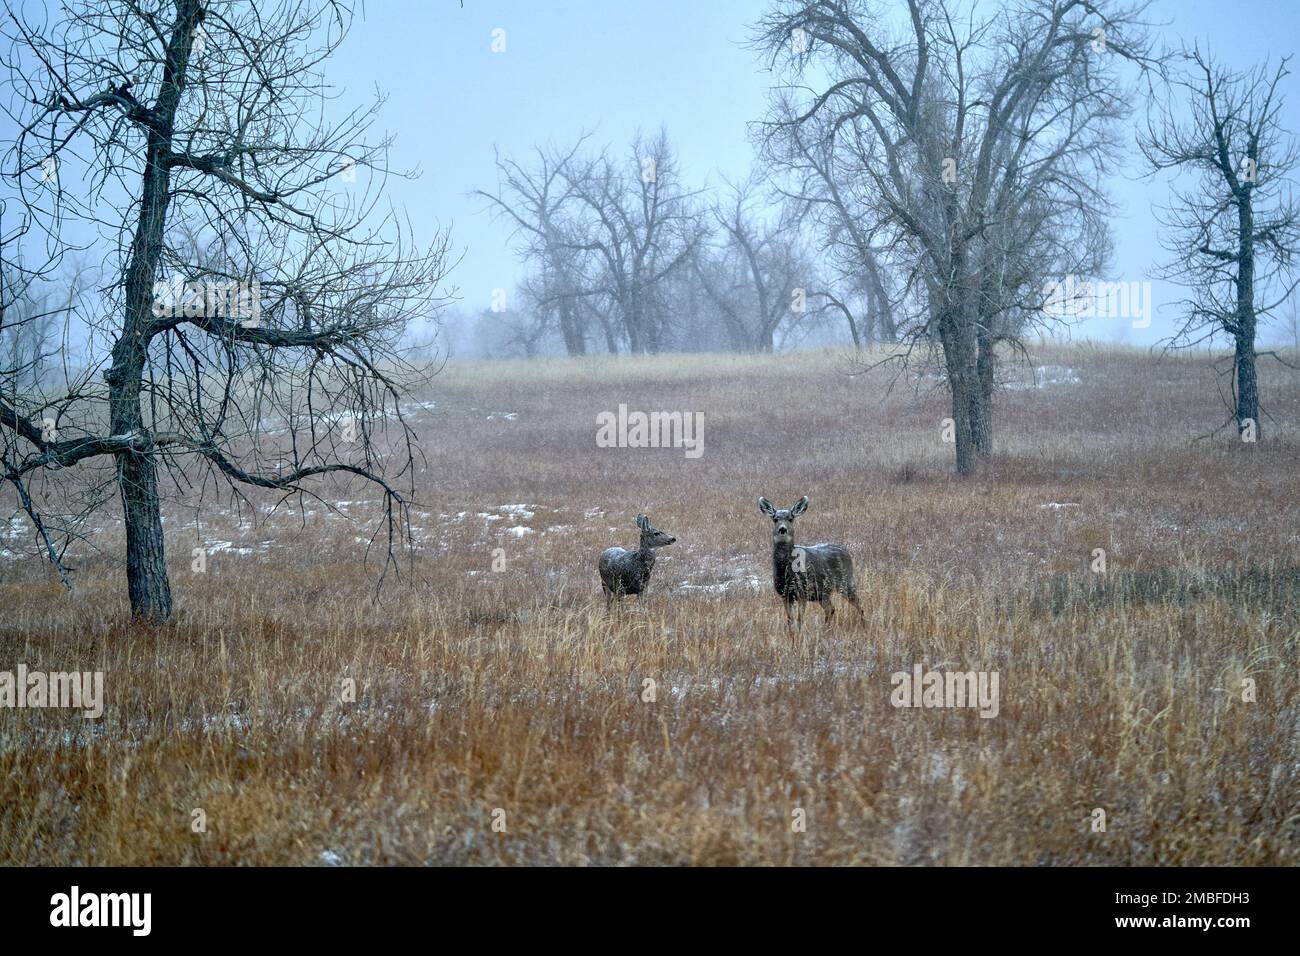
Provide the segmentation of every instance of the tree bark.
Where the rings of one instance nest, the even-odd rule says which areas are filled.
[[[1252,334],[1237,336],[1235,353],[1237,403],[1236,414],[1240,437],[1253,424],[1255,442],[1261,438],[1261,425],[1259,419],[1259,403],[1254,342]]]
[[[128,592],[133,615],[153,623],[166,623],[173,611],[172,595],[165,560],[164,541],[156,479],[156,464],[152,453],[119,455],[117,463],[117,478],[122,497],[126,532]]]
[[[598,311],[595,314],[603,332],[604,336],[607,353],[610,355],[617,355],[619,350],[616,332],[613,324],[604,312]]]
[[[1238,265],[1236,281],[1235,355],[1236,387],[1236,417],[1240,438],[1253,425],[1255,442],[1262,438],[1259,408],[1255,345],[1256,319],[1253,288],[1254,268],[1254,234],[1252,197],[1249,184],[1239,186],[1238,207]]]
[[[874,301],[874,311],[877,318],[875,323],[876,333],[876,341],[885,342],[893,342],[897,340],[897,332],[894,318],[877,264],[873,258],[866,263],[866,273],[870,284],[871,296]]]
[[[586,344],[582,329],[579,323],[575,306],[572,298],[565,296],[558,304],[560,325],[567,352],[571,356],[580,356],[586,354]]]
[[[977,385],[972,393],[977,405],[972,411],[972,431],[976,454],[983,459],[992,455],[993,443],[992,402],[996,359],[992,336],[986,323],[981,319],[976,328],[976,369]]]
[[[952,402],[956,459],[956,469],[959,476],[968,476],[975,472],[979,455],[976,443],[976,433],[982,405],[977,372],[977,349],[975,333],[971,323],[964,321],[960,307],[948,309],[941,317],[938,324]]]
[[[865,295],[865,307],[860,330],[851,313],[846,314],[856,349],[861,349],[864,343],[870,343],[876,340],[875,324],[876,320],[875,312],[877,308],[875,295],[869,288]]]
[[[113,348],[111,366],[106,375],[109,391],[111,435],[133,435],[132,448],[116,454],[116,476],[122,501],[127,544],[128,592],[133,616],[159,624],[171,618],[173,603],[166,565],[154,446],[142,419],[141,398],[143,373],[151,334],[153,288],[161,255],[169,199],[171,138],[195,30],[201,14],[198,0],[179,0],[158,99],[153,109],[156,120],[148,135],[139,214],[126,268],[123,329]]]
[[[626,296],[624,312],[625,322],[628,339],[629,354],[645,354],[646,348],[643,336],[641,309],[637,290],[634,290]]]

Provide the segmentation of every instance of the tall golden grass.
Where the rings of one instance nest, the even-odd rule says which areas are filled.
[[[167,508],[177,622],[155,630],[128,621],[117,525],[111,519],[77,558],[77,590],[68,596],[37,562],[0,559],[0,669],[105,671],[107,703],[98,722],[61,710],[0,710],[0,861],[11,864],[1294,864],[1300,861],[1300,480],[1300,374],[1264,367],[1265,441],[1239,446],[1231,429],[1200,439],[1226,418],[1205,360],[1094,346],[1038,346],[1033,362],[1072,369],[1078,380],[999,394],[995,458],[978,478],[957,482],[939,429],[945,401],[933,378],[890,380],[839,352],[451,365],[435,379],[417,423],[423,448],[412,564],[376,594],[377,562],[363,553],[378,513],[364,486],[320,485],[321,502],[256,498],[241,520],[219,501],[194,514],[181,499]],[[866,625],[844,614],[828,629],[815,606],[792,639],[770,584],[769,523],[754,506],[760,493],[783,507],[809,494],[799,540],[841,542],[854,553]],[[970,709],[898,709],[890,705],[891,673],[927,668],[999,672],[1000,713],[986,720]],[[706,451],[595,448],[595,415],[618,407],[704,412]],[[680,541],[660,553],[649,594],[607,617],[594,566],[603,547],[633,544],[641,510]],[[191,548],[220,542],[202,574],[191,571]],[[1106,550],[1106,572],[1091,570],[1096,548]]]

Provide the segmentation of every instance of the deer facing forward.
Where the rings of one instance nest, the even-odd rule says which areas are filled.
[[[822,606],[828,625],[836,614],[830,597],[834,591],[839,591],[865,621],[865,617],[856,595],[852,558],[845,548],[830,543],[796,547],[794,539],[794,520],[808,509],[809,497],[803,496],[792,508],[778,510],[764,497],[758,497],[758,508],[773,521],[773,580],[776,591],[785,604],[787,631],[792,628],[795,605],[798,604],[798,628],[802,629],[804,609],[809,600],[818,601]]]
[[[617,546],[607,549],[601,554],[598,567],[608,611],[615,597],[627,594],[639,595],[647,588],[655,560],[655,549],[673,544],[676,538],[654,528],[645,514],[637,515],[636,523],[640,531],[640,545],[638,550],[630,551]]]

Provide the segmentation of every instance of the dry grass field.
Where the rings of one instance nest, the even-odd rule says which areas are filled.
[[[184,497],[166,510],[178,622],[158,630],[129,623],[117,528],[109,521],[78,560],[77,590],[69,596],[30,554],[31,536],[17,520],[0,550],[0,669],[103,670],[107,706],[97,722],[63,710],[0,710],[0,862],[11,864],[716,864],[1297,865],[1300,855],[1300,375],[1264,359],[1265,442],[1241,446],[1230,428],[1198,441],[1226,417],[1205,359],[1107,347],[1041,345],[1004,372],[993,464],[976,479],[957,482],[938,422],[948,413],[934,378],[861,373],[842,352],[451,365],[435,377],[414,418],[422,443],[413,561],[375,597],[380,563],[364,554],[378,514],[364,486],[321,483],[321,500],[260,498],[240,515],[222,500],[195,516]],[[760,493],[782,508],[808,494],[799,542],[837,541],[853,551],[866,622],[842,614],[829,629],[815,606],[792,640],[770,580],[770,523],[754,505]],[[892,707],[890,674],[916,666],[999,673],[1000,712]],[[607,617],[594,566],[605,546],[634,546],[638,511],[679,540],[660,554],[648,596]],[[595,448],[596,415],[618,408],[704,412],[704,450]],[[208,549],[205,572],[190,569],[195,545]],[[1106,573],[1090,570],[1095,548],[1106,549]]]

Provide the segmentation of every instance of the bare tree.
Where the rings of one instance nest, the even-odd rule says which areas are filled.
[[[1293,294],[1287,298],[1283,327],[1289,334],[1291,347],[1296,350],[1300,350],[1300,308],[1298,308]]]
[[[1172,96],[1154,109],[1140,143],[1153,171],[1170,170],[1195,174],[1193,186],[1173,188],[1173,201],[1161,219],[1168,232],[1162,244],[1172,256],[1162,275],[1189,287],[1190,295],[1182,304],[1187,313],[1172,343],[1194,346],[1224,332],[1233,341],[1232,376],[1233,412],[1240,435],[1261,436],[1256,340],[1259,322],[1289,298],[1295,286],[1293,274],[1300,243],[1300,209],[1293,198],[1290,177],[1297,163],[1296,145],[1281,127],[1283,100],[1277,88],[1288,72],[1286,59],[1272,71],[1264,65],[1240,73],[1229,70],[1196,48],[1182,54],[1189,68],[1171,86],[1184,95]]]
[[[1120,61],[1147,62],[1141,9],[1083,0],[1018,3],[986,16],[939,0],[909,0],[906,29],[896,30],[888,10],[872,0],[785,0],[760,23],[758,42],[803,83],[778,91],[767,135],[783,136],[790,127],[811,124],[811,136],[830,137],[854,175],[834,181],[855,190],[854,204],[868,210],[871,229],[903,276],[902,286],[920,305],[907,333],[910,343],[939,344],[951,397],[958,474],[969,474],[993,446],[988,389],[997,341],[987,317],[1024,297],[1024,288],[1006,285],[1013,276],[1040,288],[1045,277],[999,268],[991,249],[1029,248],[1028,243],[993,239],[994,230],[1012,227],[1016,210],[1033,203],[1040,214],[1039,233],[1068,226],[1081,206],[1098,198],[1114,121],[1125,112],[1125,93],[1116,76]]]
[[[402,333],[409,316],[426,312],[445,273],[447,240],[442,234],[425,250],[408,250],[402,221],[377,213],[388,143],[366,139],[379,102],[328,123],[330,93],[321,66],[347,35],[352,16],[346,5],[186,0],[133,0],[119,4],[79,3],[35,24],[12,10],[2,29],[15,129],[3,169],[37,228],[28,233],[56,251],[71,243],[69,223],[75,219],[119,240],[106,259],[108,281],[102,321],[88,341],[106,343],[89,361],[88,373],[45,409],[34,409],[20,396],[0,399],[0,433],[5,477],[26,501],[36,476],[110,460],[126,527],[126,580],[133,613],[156,623],[169,619],[173,605],[164,550],[161,499],[201,466],[240,496],[245,488],[307,494],[307,480],[329,474],[371,481],[383,494],[388,542],[386,569],[403,532],[413,466],[412,436],[398,401],[416,372],[403,362]],[[35,412],[54,420],[44,429]]]
[[[870,205],[863,187],[864,173],[840,145],[825,116],[800,117],[792,97],[781,95],[774,97],[773,112],[784,119],[777,127],[779,135],[760,137],[758,146],[770,168],[787,182],[780,187],[787,198],[808,211],[798,219],[810,221],[823,238],[828,269],[827,287],[817,292],[825,307],[843,314],[856,346],[867,340],[893,342],[896,336],[895,305],[881,261],[883,252],[874,233]],[[864,304],[857,311],[849,304],[856,298]]]
[[[819,285],[809,258],[802,247],[799,225],[793,204],[778,204],[776,216],[765,220],[754,207],[762,198],[760,178],[753,177],[743,182],[729,185],[722,196],[710,208],[724,241],[717,258],[699,268],[699,274],[712,302],[723,315],[736,347],[747,350],[772,352],[777,332],[783,324],[797,323],[807,311],[808,288]]]
[[[575,239],[573,217],[579,215],[572,165],[588,138],[585,134],[566,150],[537,149],[533,166],[529,168],[512,159],[497,155],[498,186],[495,194],[476,189],[475,194],[486,199],[495,214],[510,224],[512,237],[522,257],[536,266],[538,277],[531,285],[535,304],[545,315],[553,312],[569,355],[581,355],[587,352],[585,311],[581,306],[585,254]]]
[[[683,187],[676,157],[663,130],[652,139],[637,135],[626,162],[617,162],[604,153],[583,162],[572,160],[565,165],[563,174],[581,208],[578,231],[565,243],[570,250],[591,255],[591,267],[584,281],[587,296],[603,296],[615,308],[629,348],[633,353],[661,351],[668,336],[668,316],[655,307],[656,287],[669,275],[686,264],[705,235],[701,214],[695,203],[697,194]]]
[[[26,396],[34,396],[45,388],[54,359],[63,352],[60,332],[64,318],[76,307],[84,290],[86,274],[82,269],[74,267],[55,282],[29,282],[20,270],[12,270],[8,281],[0,280],[9,295],[0,295],[0,379],[10,391],[9,401],[16,401],[19,392]]]

